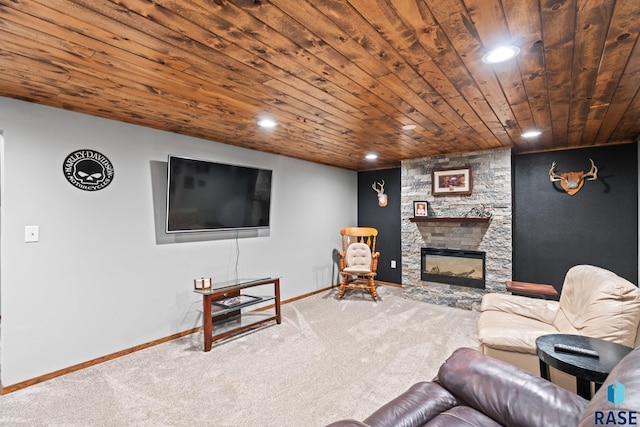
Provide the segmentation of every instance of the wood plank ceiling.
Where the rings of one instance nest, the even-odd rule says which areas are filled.
[[[517,153],[634,142],[640,134],[640,0],[112,0],[0,0],[0,96],[5,96],[353,170],[397,167],[403,159],[507,147]],[[492,66],[481,62],[482,54],[500,44],[514,44],[522,50],[514,60]],[[275,119],[278,125],[269,131],[256,127],[256,121],[264,115]],[[543,132],[538,138],[526,139],[521,133],[535,128]],[[370,151],[380,156],[374,162],[363,159]],[[417,125],[414,130],[402,130],[407,123]]]

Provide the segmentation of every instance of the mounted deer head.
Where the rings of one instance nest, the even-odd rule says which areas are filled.
[[[384,188],[385,182],[383,179],[380,184],[380,182],[374,182],[372,186],[372,187],[377,193],[378,203],[380,207],[386,207],[388,202],[388,198],[387,194],[384,194]]]
[[[572,195],[576,194],[582,187],[585,179],[592,180],[596,180],[598,169],[595,165],[593,160],[590,158],[591,166],[590,171],[586,173],[582,171],[578,172],[566,172],[559,175],[555,173],[556,162],[553,162],[549,172],[550,182],[559,182],[562,188],[567,194]]]

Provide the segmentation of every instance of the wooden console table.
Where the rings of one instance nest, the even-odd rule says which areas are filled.
[[[212,342],[274,320],[277,324],[281,324],[280,289],[280,278],[264,278],[262,279],[242,279],[220,283],[210,289],[197,289],[193,291],[203,296],[203,317],[204,351],[208,352],[212,349]],[[256,296],[243,293],[244,289],[273,283],[274,289],[273,294],[266,296]],[[259,311],[243,312],[242,309],[268,301],[274,301],[274,306],[269,308],[272,312]]]

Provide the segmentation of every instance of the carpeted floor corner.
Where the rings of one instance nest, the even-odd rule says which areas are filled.
[[[214,345],[212,352],[202,352],[202,334],[198,333],[73,373],[0,397],[0,426],[206,426],[225,427],[252,426],[279,427],[322,426],[343,418],[362,419],[417,381],[430,380],[450,353],[458,347],[477,347],[477,312],[441,306],[402,298],[402,289],[383,286],[379,288],[380,300],[374,303],[365,292],[351,291],[340,301],[336,289],[283,305],[283,322]]]

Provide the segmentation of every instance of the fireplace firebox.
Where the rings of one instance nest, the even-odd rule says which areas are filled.
[[[486,252],[478,251],[435,248],[421,248],[421,280],[460,286],[464,286],[481,289],[485,289],[486,257]]]

